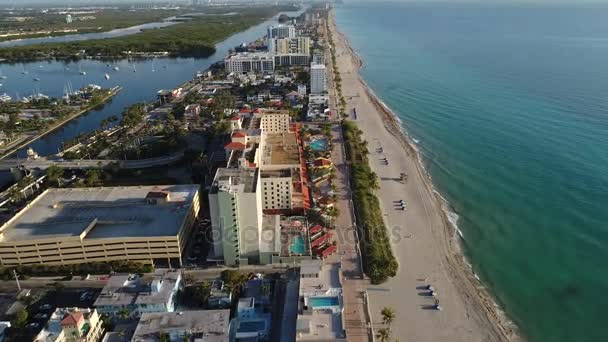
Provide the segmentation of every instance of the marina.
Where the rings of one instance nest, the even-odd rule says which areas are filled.
[[[216,52],[210,57],[201,59],[191,58],[124,59],[114,61],[108,66],[107,62],[87,59],[76,62],[51,61],[43,62],[43,68],[39,67],[41,62],[14,64],[1,64],[2,74],[7,78],[1,90],[5,95],[16,98],[18,94],[31,94],[34,83],[27,70],[37,69],[40,81],[35,83],[39,91],[51,97],[61,98],[65,92],[63,88],[69,82],[74,90],[96,82],[107,88],[118,86],[122,87],[122,91],[100,109],[94,109],[71,121],[31,144],[17,151],[17,156],[21,158],[26,157],[26,148],[31,147],[42,156],[54,154],[61,150],[64,142],[79,135],[99,128],[101,121],[113,115],[120,115],[125,108],[134,103],[153,100],[158,90],[175,87],[192,78],[198,71],[206,69],[214,63],[223,59],[230,49],[246,41],[253,41],[264,35],[267,26],[276,21],[277,16],[234,35],[216,45]],[[299,12],[287,12],[288,15],[297,15]],[[105,79],[106,74],[111,78]],[[80,74],[81,70],[87,74]]]

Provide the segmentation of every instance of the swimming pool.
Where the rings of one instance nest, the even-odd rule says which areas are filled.
[[[293,238],[292,242],[289,248],[290,252],[296,254],[303,254],[306,252],[306,248],[304,238],[301,236],[295,236],[297,237]]]
[[[326,138],[313,138],[308,144],[314,152],[315,151],[326,151],[328,146],[328,142]]]
[[[309,306],[314,307],[312,308],[319,307],[335,306],[339,305],[339,302],[338,297],[332,296],[325,296],[321,297],[309,297],[308,302]]]

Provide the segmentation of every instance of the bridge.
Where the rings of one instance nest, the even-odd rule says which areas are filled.
[[[17,167],[22,166],[28,169],[39,169],[44,170],[53,165],[68,169],[78,169],[82,170],[98,168],[108,168],[116,165],[122,169],[132,169],[147,168],[170,164],[180,160],[183,156],[183,150],[170,155],[160,157],[136,160],[87,159],[79,160],[66,160],[56,157],[42,157],[27,159],[4,159],[0,160],[0,169],[4,170]]]

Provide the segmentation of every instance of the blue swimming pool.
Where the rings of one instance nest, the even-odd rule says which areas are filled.
[[[315,151],[326,151],[328,146],[328,142],[326,138],[319,138],[311,140],[309,143],[308,143],[312,150]]]
[[[290,252],[296,254],[303,254],[306,252],[306,248],[304,238],[301,236],[296,236],[292,241],[292,242],[289,248]]]
[[[316,307],[336,306],[340,304],[339,303],[338,297],[332,296],[325,296],[323,297],[310,297],[308,301],[309,305],[309,306]]]

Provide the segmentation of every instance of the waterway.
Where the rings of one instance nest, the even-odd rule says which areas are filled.
[[[205,69],[217,61],[222,60],[229,50],[240,44],[258,39],[264,35],[267,26],[276,22],[278,16],[236,34],[217,44],[215,53],[210,57],[201,59],[191,58],[163,58],[140,60],[122,60],[109,65],[105,62],[94,60],[83,60],[76,63],[59,61],[36,62],[20,64],[0,64],[0,74],[7,77],[1,80],[0,94],[5,93],[13,97],[24,96],[39,92],[55,97],[62,97],[64,88],[69,82],[74,90],[89,84],[97,84],[107,88],[120,85],[124,89],[101,109],[92,111],[76,119],[59,129],[32,143],[31,147],[42,156],[54,154],[60,150],[63,143],[82,133],[98,129],[101,121],[113,115],[120,115],[124,108],[135,103],[154,99],[158,90],[175,87],[193,78],[197,71]],[[288,15],[296,16],[302,13],[301,9],[295,12],[284,12]],[[24,157],[26,148],[17,152],[18,157]],[[109,81],[103,78],[107,72],[110,76]],[[86,76],[79,74],[81,70],[86,72]],[[41,80],[34,82],[34,77]],[[118,72],[113,68],[118,67]],[[28,74],[23,74],[24,69]]]

